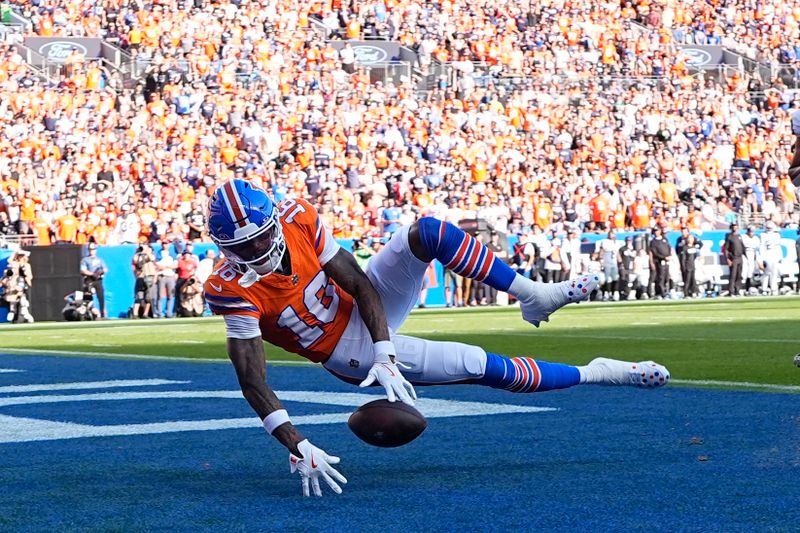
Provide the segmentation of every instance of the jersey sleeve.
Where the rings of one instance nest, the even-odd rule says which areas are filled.
[[[320,263],[323,266],[334,257],[341,247],[333,237],[331,232],[321,221],[315,208],[309,203],[302,199],[296,200],[297,205],[302,206],[304,210],[302,217],[298,217],[297,221],[305,225]]]

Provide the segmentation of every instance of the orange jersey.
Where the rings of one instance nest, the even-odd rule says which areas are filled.
[[[242,315],[257,318],[262,338],[272,344],[316,362],[324,362],[331,355],[348,324],[353,306],[353,299],[324,273],[322,266],[339,251],[339,246],[321,222],[314,208],[307,201],[287,199],[278,206],[287,252],[290,256],[292,273],[288,275],[273,273],[263,277],[250,287],[244,288],[238,283],[243,274],[229,261],[222,261],[204,284],[205,296],[212,311],[220,315]]]

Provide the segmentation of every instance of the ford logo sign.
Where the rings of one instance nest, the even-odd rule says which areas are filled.
[[[85,56],[87,55],[87,48],[81,44],[76,42],[62,41],[54,41],[42,45],[39,49],[39,53],[49,61],[56,62],[65,62],[69,56],[73,48]]]
[[[695,48],[684,48],[680,50],[680,54],[684,57],[688,65],[694,67],[702,67],[712,62],[712,58],[711,54],[704,50]]]
[[[376,63],[385,61],[389,54],[384,50],[378,47],[367,45],[354,46],[353,49],[356,61],[360,63]]]

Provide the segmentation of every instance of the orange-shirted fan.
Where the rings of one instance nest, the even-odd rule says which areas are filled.
[[[205,296],[213,313],[223,315],[241,315],[257,319],[263,339],[290,352],[296,353],[315,362],[325,361],[331,354],[348,324],[353,305],[353,298],[326,276],[322,266],[338,252],[339,246],[321,223],[314,207],[304,200],[286,200],[275,207],[266,194],[243,180],[231,180],[219,187],[210,200],[209,232],[228,259],[219,263],[205,284]],[[283,254],[289,254],[291,268],[289,273],[255,274],[279,268]]]

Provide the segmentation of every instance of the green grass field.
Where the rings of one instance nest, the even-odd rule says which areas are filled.
[[[585,304],[569,306],[553,316],[550,322],[537,329],[522,321],[517,308],[486,308],[459,310],[423,310],[413,312],[400,333],[438,340],[452,340],[480,345],[488,351],[512,355],[531,355],[541,359],[577,364],[585,363],[598,355],[634,360],[652,359],[667,365],[676,380],[715,380],[800,386],[800,370],[792,365],[792,356],[800,351],[800,298],[749,299],[656,303]],[[0,327],[0,350],[83,352],[156,355],[204,359],[226,359],[224,325],[220,318],[144,321],[111,321],[92,324],[47,323],[28,325],[7,325]],[[299,357],[269,346],[266,352],[270,361],[300,361]]]

